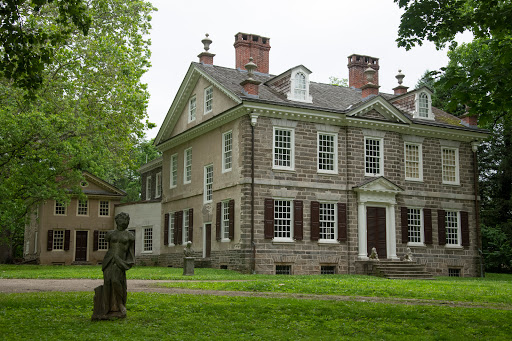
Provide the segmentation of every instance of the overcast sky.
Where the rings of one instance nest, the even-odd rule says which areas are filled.
[[[402,12],[392,0],[318,0],[314,1],[294,0],[272,0],[244,1],[228,0],[206,1],[202,0],[188,1],[151,0],[158,11],[153,14],[151,36],[152,66],[142,80],[148,84],[150,96],[148,111],[150,121],[158,125],[146,134],[149,139],[155,137],[161,125],[191,62],[198,61],[197,55],[203,51],[202,40],[207,32],[213,41],[209,52],[216,54],[213,64],[235,68],[234,35],[239,32],[251,33],[270,38],[270,73],[276,75],[294,66],[302,64],[311,70],[310,81],[329,83],[329,77],[348,78],[347,57],[354,53],[380,58],[379,82],[381,92],[393,93],[392,88],[398,85],[395,76],[400,68],[405,75],[404,85],[413,88],[425,70],[437,69],[447,64],[446,51],[437,51],[433,44],[427,42],[421,47],[416,47],[409,51],[397,47],[396,38]]]

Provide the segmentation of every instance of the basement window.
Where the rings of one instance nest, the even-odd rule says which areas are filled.
[[[324,275],[334,275],[336,273],[335,270],[335,266],[329,265],[322,265],[321,268],[321,274]]]
[[[451,277],[461,277],[461,269],[459,268],[449,268],[448,271],[448,276]]]
[[[275,275],[291,275],[291,265],[276,265]]]

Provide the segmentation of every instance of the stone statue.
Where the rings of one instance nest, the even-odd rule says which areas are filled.
[[[379,260],[377,252],[375,247],[374,246],[371,250],[371,253],[369,257],[370,260],[377,260],[377,261]]]
[[[184,252],[185,257],[193,257],[193,250],[191,249],[192,243],[191,241],[188,241],[186,245],[186,249],[185,247]]]
[[[186,276],[190,276],[194,275],[194,264],[195,260],[193,256],[193,250],[191,249],[192,243],[191,241],[188,241],[184,250],[184,256],[183,275]]]
[[[117,226],[117,230],[108,231],[105,237],[107,242],[109,242],[109,248],[102,262],[102,268],[104,280],[104,285],[95,288],[94,305],[92,320],[107,320],[115,318],[126,318],[127,288],[126,273],[134,264],[134,243],[135,239],[132,233],[126,230],[129,224],[130,219],[128,213],[120,213],[114,218]]]
[[[406,249],[406,252],[404,256],[403,260],[406,261],[412,262],[413,261],[412,252],[410,248],[408,246]]]

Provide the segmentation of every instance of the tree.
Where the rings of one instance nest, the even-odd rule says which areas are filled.
[[[329,79],[329,84],[339,86],[348,87],[348,79],[344,78],[338,78],[334,76],[330,76]]]
[[[107,174],[122,174],[134,161],[130,159],[132,148],[144,135],[144,130],[155,126],[147,121],[146,109],[149,95],[145,84],[141,84],[141,77],[149,66],[149,32],[152,7],[150,3],[142,0],[90,0],[88,10],[93,20],[86,36],[75,30],[67,40],[55,45],[52,57],[41,72],[42,78],[41,86],[33,90],[19,88],[8,78],[0,77],[0,173],[0,230],[12,240],[15,235],[22,234],[25,220],[33,206],[50,199],[68,201],[71,194],[80,192],[78,186],[83,169],[101,177]],[[34,25],[54,22],[58,4],[49,3],[30,19]]]

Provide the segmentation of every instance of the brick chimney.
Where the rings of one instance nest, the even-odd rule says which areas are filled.
[[[465,114],[461,116],[460,117],[463,125],[468,126],[474,126],[474,127],[478,126],[478,115],[470,115],[466,113],[467,114]]]
[[[236,58],[236,68],[239,69],[245,70],[245,65],[249,63],[249,59],[251,56],[258,67],[258,71],[262,73],[269,73],[269,64],[270,38],[263,37],[253,34],[239,33],[235,34],[235,43],[234,43]]]
[[[364,73],[367,68],[370,67],[377,72],[375,72],[373,84],[378,87],[379,83],[379,79],[378,75],[379,65],[378,63],[379,59],[374,57],[367,56],[361,55],[353,54],[348,57],[349,81],[349,87],[354,87],[360,89],[367,83],[366,77]]]
[[[199,61],[200,63],[205,64],[213,65],[213,57],[216,55],[208,52],[210,44],[212,43],[212,41],[209,37],[209,33],[206,33],[205,37],[201,42],[203,43],[205,51],[201,53],[198,55]]]

